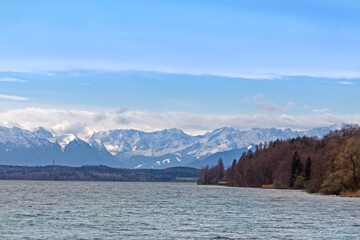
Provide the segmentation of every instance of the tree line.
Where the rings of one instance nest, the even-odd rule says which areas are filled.
[[[108,167],[103,165],[93,166],[72,167],[55,165],[45,166],[8,166],[0,165],[0,180],[34,180],[79,181],[131,181],[135,182],[142,181],[155,182],[186,181],[191,181],[197,177],[199,173],[199,170],[194,168],[180,167],[176,167],[158,170],[152,169],[121,169]]]
[[[334,194],[355,193],[360,191],[360,127],[357,125],[347,125],[341,129],[331,132],[320,139],[313,137],[299,137],[287,140],[279,140],[266,142],[257,146],[255,152],[249,151],[243,153],[239,160],[234,159],[232,165],[226,169],[221,159],[215,167],[206,167],[202,169],[198,178],[198,184],[225,184],[229,186],[242,187],[260,187],[269,188],[302,189],[313,193],[317,192],[325,194]]]

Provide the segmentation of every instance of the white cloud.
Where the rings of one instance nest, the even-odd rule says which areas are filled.
[[[295,70],[267,68],[255,69],[246,71],[238,70],[242,68],[231,69],[204,68],[195,68],[188,66],[175,66],[167,64],[160,65],[155,63],[148,63],[144,65],[137,62],[87,60],[77,59],[79,60],[45,59],[26,59],[0,59],[0,71],[25,72],[36,72],[59,71],[84,70],[117,71],[137,70],[138,71],[151,71],[169,73],[173,73],[197,75],[208,75],[252,79],[280,79],[287,76],[301,76],[326,78],[335,79],[360,79],[360,70],[357,69],[353,70],[346,69],[330,70],[319,69],[315,71],[309,70]]]
[[[9,95],[0,94],[0,99],[12,100],[21,101],[25,101],[30,99],[28,98],[19,96]]]
[[[265,100],[265,96],[263,94],[259,93],[258,94],[249,99],[249,98],[242,99],[244,100],[242,101],[252,104],[254,104],[254,106],[257,112],[270,113],[284,112],[290,109],[296,108],[297,106],[294,102],[290,102],[285,106],[280,106],[270,101]]]
[[[331,110],[327,108],[322,108],[324,109],[313,109],[312,111],[316,113],[324,113],[333,112]]]
[[[346,85],[354,85],[355,83],[356,82],[346,81],[342,81],[338,82],[339,84]]]
[[[27,82],[26,80],[16,79],[18,78],[3,77],[4,78],[0,78],[0,82]]]
[[[31,130],[41,125],[57,135],[75,133],[83,138],[96,131],[102,131],[112,129],[136,129],[144,131],[153,131],[171,128],[179,128],[190,134],[202,134],[208,131],[225,126],[234,127],[240,129],[248,129],[256,127],[265,128],[273,127],[278,128],[291,128],[295,130],[301,130],[343,123],[360,123],[360,114],[346,115],[340,115],[332,113],[317,113],[306,115],[295,115],[266,113],[251,115],[204,115],[179,112],[152,112],[124,109],[112,112],[71,111],[56,109],[34,108],[25,108],[21,109],[15,109],[4,112],[0,112],[0,125],[8,127],[15,126]]]

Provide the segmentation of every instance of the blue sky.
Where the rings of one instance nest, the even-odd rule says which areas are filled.
[[[136,71],[105,72],[93,71],[68,71],[64,72],[40,73],[22,73],[4,72],[0,74],[0,82],[2,93],[27,99],[13,103],[19,107],[24,106],[50,107],[95,110],[115,110],[121,108],[155,111],[176,111],[207,114],[246,114],[287,112],[293,114],[305,114],[326,109],[341,114],[347,114],[356,113],[358,109],[354,109],[354,103],[360,102],[360,88],[357,80],[317,78],[311,77],[284,77],[276,79],[247,79],[205,75],[196,76],[192,75]],[[10,109],[8,106],[2,105],[2,110]],[[9,104],[14,101],[11,99],[7,99]]]
[[[301,129],[341,122],[360,122],[359,112],[360,56],[360,1],[280,0],[275,1],[259,0],[156,1],[152,0],[112,1],[31,1],[5,0],[0,2],[0,125],[30,128],[39,125],[49,126],[55,132],[63,133],[80,127],[79,132],[89,132],[101,129],[96,122],[81,123],[80,114],[104,115],[115,119],[118,114],[126,115],[131,121],[122,115],[120,123],[114,120],[100,123],[116,128],[136,128],[144,130],[154,130],[172,127],[180,127],[191,133],[195,133],[226,125],[242,128],[259,127],[288,127]],[[60,114],[51,121],[45,121],[50,110]],[[150,120],[143,122],[139,119],[144,117]],[[40,112],[45,116],[39,119]],[[75,115],[79,118],[68,118]]]
[[[0,45],[2,66],[3,70],[15,70],[71,68],[98,68],[126,70],[148,70],[164,72],[198,73],[220,75],[255,75],[278,74],[282,75],[355,76],[360,72],[360,66],[358,62],[360,33],[360,5],[359,1],[305,0],[288,1],[284,0],[269,1],[265,0],[221,0],[192,1],[186,0],[164,1],[145,0],[119,1],[75,1],[5,0],[0,2],[0,26],[1,32]]]

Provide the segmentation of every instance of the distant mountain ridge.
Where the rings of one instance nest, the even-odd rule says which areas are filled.
[[[342,126],[333,125],[328,127],[316,128],[306,131],[293,131],[289,129],[263,128],[254,128],[246,131],[228,127],[216,129],[203,135],[193,136],[185,133],[179,129],[169,129],[153,132],[145,132],[137,130],[111,130],[93,133],[87,140],[81,139],[72,134],[54,137],[46,128],[39,127],[31,131],[15,127],[11,128],[0,127],[0,165],[24,165],[28,166],[49,165],[54,162],[59,165],[75,166],[90,165],[105,165],[113,167],[132,168],[152,168],[159,169],[178,166],[184,166],[201,168],[206,165],[213,165],[219,157],[224,158],[226,164],[230,164],[234,158],[238,159],[242,152],[252,149],[258,144],[273,140],[294,138],[298,136],[313,136],[320,137]]]

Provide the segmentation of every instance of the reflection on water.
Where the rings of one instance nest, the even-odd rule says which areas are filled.
[[[0,181],[0,239],[223,239],[360,239],[360,199],[311,195],[300,191],[235,188],[212,186],[200,186],[190,183],[132,183],[110,182],[64,182],[18,181]]]

